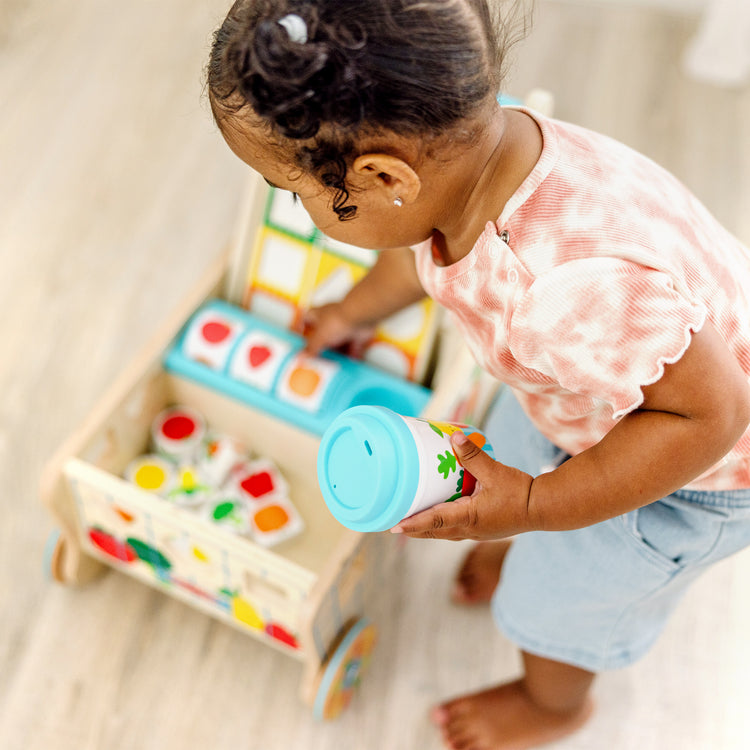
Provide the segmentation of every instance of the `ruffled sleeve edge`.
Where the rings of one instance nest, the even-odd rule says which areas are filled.
[[[617,404],[613,404],[613,420],[618,420],[641,406],[645,399],[642,389],[657,382],[662,378],[666,366],[675,363],[681,359],[691,343],[692,335],[700,331],[705,324],[707,317],[707,308],[702,304],[694,304],[693,308],[695,315],[695,319],[684,324],[683,332],[683,341],[678,351],[673,356],[661,356],[657,358],[655,372],[638,385],[638,398],[624,407],[617,408]]]

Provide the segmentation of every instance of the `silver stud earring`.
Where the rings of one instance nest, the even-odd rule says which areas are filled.
[[[399,208],[403,206],[403,201],[401,197],[396,197],[393,201],[393,205]]]

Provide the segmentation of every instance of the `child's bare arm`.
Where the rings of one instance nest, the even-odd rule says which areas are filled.
[[[417,276],[414,253],[410,248],[397,248],[380,252],[377,261],[369,272],[347,295],[342,301],[311,309],[305,317],[306,328],[307,352],[314,354],[325,348],[338,346],[356,338],[359,332],[366,331],[381,320],[424,297],[425,293]]]
[[[651,503],[685,485],[721,459],[734,445],[750,423],[750,390],[747,379],[722,339],[710,324],[703,326],[679,361],[666,367],[663,377],[656,383],[643,389],[645,400],[641,407],[623,418],[598,444],[567,461],[557,469],[533,479],[528,475],[494,461],[470,444],[456,446],[461,461],[478,479],[477,491],[470,498],[437,506],[400,523],[398,528],[411,536],[455,539],[466,538],[480,539],[497,538],[529,530],[560,530],[587,526]]]

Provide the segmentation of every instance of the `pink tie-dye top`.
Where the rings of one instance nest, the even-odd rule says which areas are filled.
[[[746,373],[750,374],[750,250],[728,233],[676,179],[645,157],[604,136],[530,112],[541,128],[544,145],[540,160],[494,222],[489,222],[470,253],[455,264],[442,266],[435,262],[431,241],[415,247],[418,273],[427,293],[452,312],[478,363],[513,390],[533,422],[551,441],[573,455],[597,443],[623,416],[643,403],[642,387],[660,379],[665,364],[677,361],[707,318],[718,330]],[[750,487],[750,429],[723,460],[687,486],[696,489],[727,489]]]

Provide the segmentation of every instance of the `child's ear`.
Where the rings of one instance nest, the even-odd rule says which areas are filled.
[[[378,153],[367,153],[356,158],[353,164],[353,171],[364,180],[366,187],[382,191],[387,201],[391,203],[398,198],[405,204],[414,202],[421,191],[421,179],[412,167],[402,159],[388,154]]]

